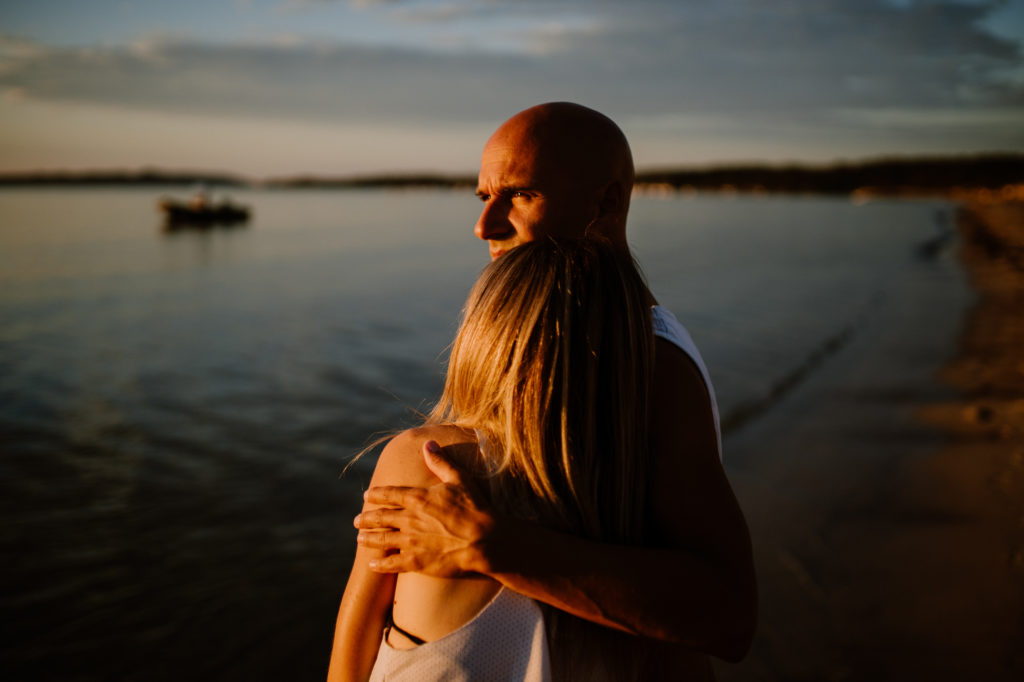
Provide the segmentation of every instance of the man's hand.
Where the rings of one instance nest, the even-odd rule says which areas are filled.
[[[353,522],[359,530],[357,540],[361,546],[384,550],[389,556],[369,562],[369,568],[380,573],[418,572],[441,578],[451,578],[482,571],[486,564],[483,557],[483,549],[495,523],[482,494],[470,481],[464,481],[462,472],[447,460],[436,441],[428,441],[423,448],[425,465],[439,478],[439,483],[427,488],[403,487],[372,487],[364,495],[366,502],[382,507],[358,515]]]

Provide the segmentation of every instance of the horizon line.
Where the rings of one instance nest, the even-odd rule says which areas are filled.
[[[185,179],[199,177],[255,185],[288,182],[349,182],[427,180],[463,181],[477,176],[477,171],[442,171],[433,169],[383,170],[348,173],[306,172],[262,176],[232,171],[142,164],[138,166],[96,166],[84,168],[39,168],[12,170],[0,170],[0,180],[44,178],[64,179],[112,176],[140,179],[150,176]],[[637,169],[636,176],[673,172],[708,172],[745,169],[782,170],[786,169],[825,170],[885,163],[921,163],[947,161],[975,161],[987,159],[1024,160],[1024,151],[987,151],[924,154],[898,153],[875,154],[857,158],[841,157],[828,161],[772,160],[716,161],[692,163],[659,164]]]

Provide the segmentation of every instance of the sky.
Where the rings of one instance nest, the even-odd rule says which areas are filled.
[[[402,172],[475,173],[483,143],[501,120],[535,103],[557,100],[576,101],[608,114],[624,129],[639,169],[745,162],[824,162],[891,156],[1024,151],[1024,0],[175,0],[0,0],[0,171],[157,168],[230,172],[257,178]]]

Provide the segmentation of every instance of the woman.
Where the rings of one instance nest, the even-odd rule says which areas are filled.
[[[422,427],[404,432],[389,442],[380,456],[371,485],[429,486],[437,481],[423,463],[421,447],[433,440],[490,491],[491,503],[498,512],[538,522],[561,531],[608,542],[642,544],[647,457],[648,389],[654,343],[645,285],[630,256],[601,240],[557,242],[542,240],[520,246],[487,266],[472,290],[452,350],[443,396]],[[485,578],[441,579],[415,573],[377,574],[367,568],[375,550],[359,547],[339,615],[330,679],[358,679],[411,679],[547,679],[548,662],[554,679],[625,679],[639,662],[639,640],[546,608]]]

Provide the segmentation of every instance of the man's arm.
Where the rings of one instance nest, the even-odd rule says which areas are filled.
[[[722,468],[709,398],[697,368],[681,350],[658,338],[652,394],[652,468],[650,482],[651,547],[632,547],[602,544],[558,533],[531,523],[495,516],[479,497],[464,487],[458,471],[432,454],[426,461],[443,482],[429,489],[390,488],[370,489],[368,500],[389,508],[357,518],[362,545],[400,550],[376,564],[375,570],[386,572],[414,570],[447,577],[472,572],[482,573],[518,592],[594,622],[648,637],[672,642],[728,660],[739,660],[749,647],[756,618],[756,591],[749,535],[744,518]]]

